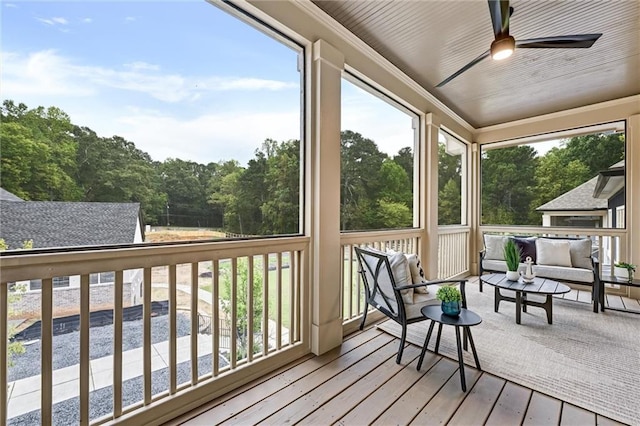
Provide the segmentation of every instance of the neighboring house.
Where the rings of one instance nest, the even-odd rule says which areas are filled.
[[[621,228],[625,228],[625,164],[623,159],[588,181],[535,209],[543,213],[542,226],[565,227]],[[603,242],[604,249],[610,242],[606,238]],[[611,259],[601,259],[601,262],[607,262]],[[614,253],[618,252],[619,248],[615,248]]]
[[[142,226],[139,203],[72,202],[26,201],[0,188],[0,236],[11,250],[22,248],[25,241],[33,241],[33,249],[115,245],[138,243],[143,242]],[[53,278],[54,294],[54,311],[62,315],[75,313],[79,305],[80,276],[66,276]],[[114,273],[110,270],[90,275],[92,309],[112,304],[113,296]],[[22,316],[40,312],[40,291],[42,284],[39,279],[17,283],[27,290],[13,309]],[[124,273],[124,300],[125,306],[137,304],[140,300],[142,275],[140,270],[131,270]]]
[[[608,169],[600,172],[597,176],[537,208],[536,210],[543,213],[543,226],[565,227],[572,226],[603,228],[625,228],[625,220],[624,180],[625,169],[624,160],[613,165]]]

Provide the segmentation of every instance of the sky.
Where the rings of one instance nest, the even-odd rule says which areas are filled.
[[[281,141],[300,138],[300,75],[297,69],[298,50],[279,42],[203,0],[169,1],[89,1],[2,1],[1,6],[1,55],[0,94],[2,99],[26,104],[29,108],[56,106],[68,114],[74,124],[89,127],[102,137],[123,136],[158,162],[173,157],[203,163],[234,159],[245,165],[266,138]],[[414,142],[410,116],[351,84],[343,84],[342,128],[356,131],[375,141],[383,151],[391,155]]]

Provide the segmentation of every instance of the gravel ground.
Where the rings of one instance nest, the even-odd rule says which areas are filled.
[[[73,332],[53,337],[53,369],[59,369],[79,363],[79,332]],[[9,369],[9,382],[33,375],[33,365],[40,366],[40,344],[25,345],[25,353],[14,358],[15,365]],[[90,328],[91,359],[112,355],[113,349],[113,325]],[[79,423],[79,398],[77,397],[53,405],[53,425],[69,426]],[[111,386],[90,393],[90,416],[91,420],[113,413],[113,391]],[[130,350],[142,346],[142,320],[124,322],[123,327],[123,351]],[[143,397],[143,385],[142,376],[123,382],[123,407],[142,401]],[[152,338],[154,344],[168,339],[169,332],[167,315],[151,318]],[[157,394],[168,390],[169,382],[169,369],[165,368],[152,373],[152,394]],[[30,426],[40,424],[40,409],[9,419],[8,426]],[[190,334],[190,320],[188,315],[178,313],[177,318],[178,338]],[[191,378],[190,361],[177,365],[177,384],[189,382]],[[211,356],[207,355],[198,359],[198,371],[201,376],[212,371]],[[227,365],[226,360],[220,356],[220,367]]]

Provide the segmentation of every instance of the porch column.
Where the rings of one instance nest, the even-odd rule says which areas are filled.
[[[421,151],[424,160],[421,172],[424,191],[424,199],[422,203],[421,216],[422,224],[425,234],[421,241],[421,259],[427,279],[436,279],[438,275],[438,137],[441,123],[439,117],[431,113],[427,113],[425,123],[425,135]]]
[[[627,232],[627,244],[628,262],[636,265],[640,265],[640,113],[629,117],[627,122],[626,147],[626,198],[625,202],[626,206],[625,212]],[[640,288],[630,287],[630,297],[640,299]],[[640,269],[637,266],[635,276],[636,278],[640,276]]]
[[[341,345],[343,336],[341,304],[340,211],[341,117],[341,74],[344,67],[344,55],[332,46],[321,39],[313,43],[312,108],[312,156],[312,225],[313,261],[311,349],[314,354],[319,355],[333,348]]]

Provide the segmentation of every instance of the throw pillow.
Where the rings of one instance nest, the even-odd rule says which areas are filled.
[[[409,267],[409,263],[404,253],[397,252],[399,253],[390,253],[387,255],[391,267],[391,271],[395,280],[395,284],[399,287],[412,284],[411,272]],[[404,304],[413,304],[413,288],[400,290]]]
[[[523,264],[525,262],[527,257],[531,257],[533,263],[536,263],[536,237],[512,237],[517,246],[520,249],[521,257],[520,259]]]
[[[538,238],[536,242],[537,260],[537,264],[542,265],[572,267],[569,241],[565,240],[560,240],[558,241],[550,239]]]
[[[499,235],[484,234],[485,252],[485,259],[490,260],[504,260],[504,248],[506,241],[507,237]]]
[[[411,273],[412,283],[415,284],[423,283],[427,281],[424,276],[424,272],[420,264],[420,260],[416,254],[406,254],[407,259]],[[426,286],[422,287],[413,288],[415,292],[424,294],[428,293],[427,287]]]
[[[585,239],[571,240],[569,241],[570,245],[570,253],[572,266],[578,268],[588,269],[592,269],[591,253],[592,249],[592,241],[586,237]]]

